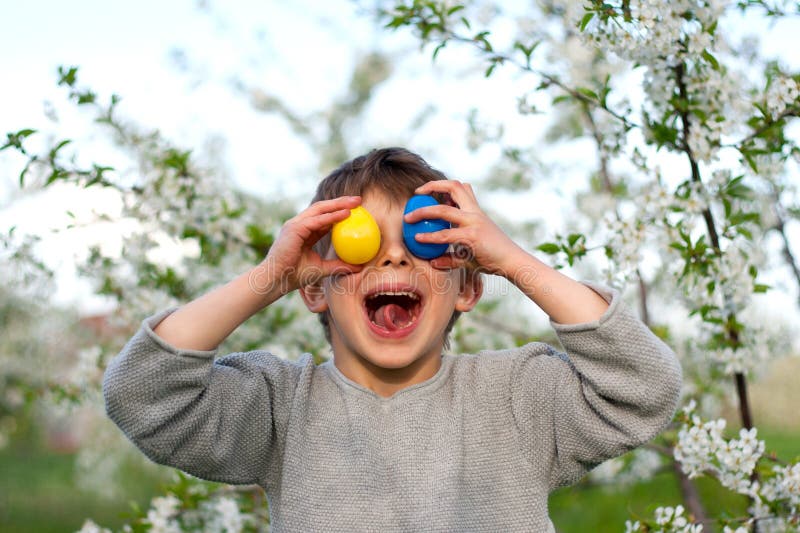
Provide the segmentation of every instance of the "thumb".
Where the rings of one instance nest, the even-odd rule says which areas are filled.
[[[337,275],[351,274],[359,272],[363,269],[363,265],[358,265],[347,263],[339,259],[322,260],[321,266],[322,272],[324,276]]]

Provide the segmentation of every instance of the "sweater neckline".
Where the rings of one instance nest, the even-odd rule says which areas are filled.
[[[335,365],[332,357],[321,365],[332,378],[341,385],[342,389],[346,391],[354,394],[367,396],[384,403],[389,403],[405,397],[414,396],[423,396],[431,393],[438,389],[446,380],[446,377],[450,372],[453,356],[448,354],[443,354],[441,358],[441,363],[440,367],[435,374],[426,380],[409,386],[397,391],[389,397],[383,397],[372,390],[352,380],[343,374]]]

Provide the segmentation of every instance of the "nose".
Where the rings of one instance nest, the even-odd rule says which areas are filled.
[[[395,231],[393,227],[391,231],[382,231],[382,240],[380,249],[376,258],[376,265],[381,266],[407,266],[412,264],[411,255],[404,243],[401,230]]]

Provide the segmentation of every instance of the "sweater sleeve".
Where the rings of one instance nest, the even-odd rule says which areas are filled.
[[[519,360],[511,378],[512,406],[524,449],[532,461],[548,460],[550,489],[572,484],[601,462],[620,455],[652,439],[668,425],[676,411],[682,384],[682,371],[675,353],[635,316],[621,298],[618,290],[598,283],[580,281],[609,301],[609,307],[598,320],[577,324],[562,324],[549,320],[566,352],[562,353],[549,346],[544,355],[541,350],[531,350]]]
[[[153,328],[179,307],[171,307],[144,319],[139,330],[110,362],[104,374],[103,393],[107,414],[139,449],[154,462],[177,468],[202,479],[233,484],[266,483],[279,464],[282,432],[291,405],[292,397],[302,366],[281,359],[265,351],[233,353],[214,360],[218,350],[206,351],[178,349],[154,333]]]

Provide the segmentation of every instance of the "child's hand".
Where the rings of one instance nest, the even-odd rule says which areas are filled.
[[[417,233],[416,241],[428,243],[453,243],[455,250],[431,261],[431,265],[437,268],[453,268],[469,264],[489,273],[510,277],[524,251],[505,234],[480,208],[471,185],[453,180],[439,180],[428,182],[415,190],[415,194],[447,193],[451,201],[448,206],[444,204],[419,208],[405,215],[404,220],[410,224],[426,218],[440,218],[451,223],[452,228],[429,233]]]
[[[328,200],[315,202],[283,225],[264,262],[268,273],[272,280],[280,283],[282,293],[286,293],[319,280],[334,273],[349,273],[358,272],[363,266],[349,264],[339,259],[324,259],[311,247],[330,230],[333,224],[350,216],[350,210],[361,204],[361,196],[346,196]]]

